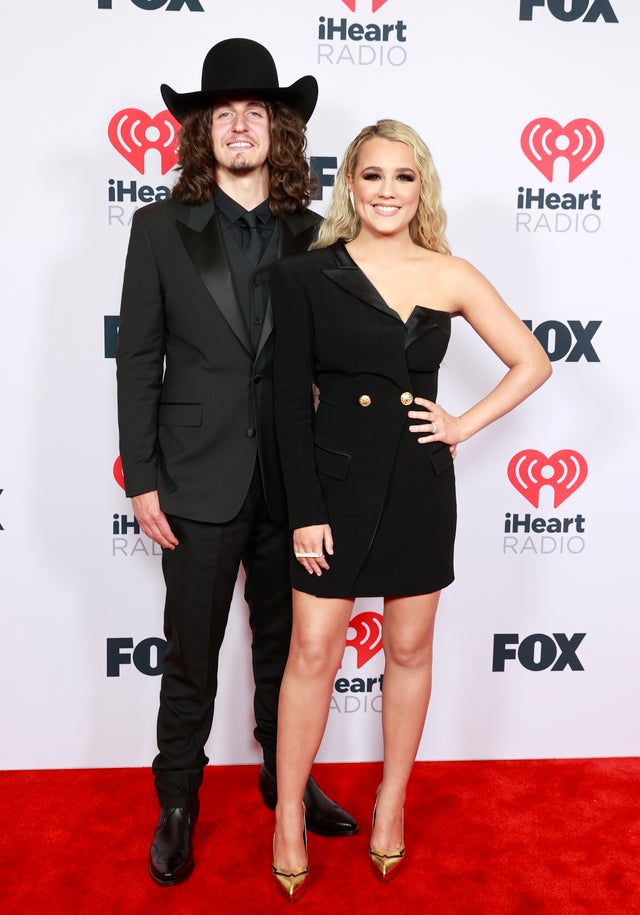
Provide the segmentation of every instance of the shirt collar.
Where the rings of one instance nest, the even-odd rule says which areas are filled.
[[[216,208],[232,223],[236,223],[241,220],[244,215],[248,211],[232,198],[224,192],[221,188],[217,187],[214,196]],[[259,222],[264,225],[268,225],[271,221],[272,217],[269,206],[269,200],[267,198],[253,210]]]

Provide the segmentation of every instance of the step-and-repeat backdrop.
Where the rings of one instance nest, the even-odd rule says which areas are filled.
[[[540,340],[554,364],[553,379],[520,409],[460,447],[456,463],[460,511],[456,582],[443,594],[436,634],[434,695],[418,758],[438,759],[616,756],[639,754],[638,472],[638,245],[636,191],[640,134],[633,92],[639,83],[640,6],[636,0],[229,0],[15,0],[2,4],[3,200],[0,462],[0,554],[2,566],[1,766],[19,768],[147,765],[155,751],[155,721],[162,650],[162,583],[158,549],[140,532],[121,486],[115,404],[115,352],[123,262],[135,208],[168,195],[175,176],[174,140],[158,89],[162,81],[183,92],[198,89],[204,53],[221,38],[256,38],[272,50],[284,86],[310,72],[318,78],[321,98],[309,126],[309,153],[322,190],[312,207],[326,213],[337,165],[347,144],[363,126],[385,116],[404,120],[423,134],[441,174],[452,249],[485,273]],[[381,600],[357,601],[320,760],[374,760],[381,756]],[[223,653],[219,695],[209,752],[213,763],[251,763],[260,757],[254,742],[248,624],[240,576]],[[441,375],[440,402],[459,413],[496,383],[503,367],[460,318]]]

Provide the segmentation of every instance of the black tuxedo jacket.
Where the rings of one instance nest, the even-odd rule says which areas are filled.
[[[273,350],[273,319],[269,301],[257,352],[253,352],[234,288],[213,201],[194,207],[170,199],[144,206],[134,214],[124,276],[117,357],[120,450],[127,496],[158,490],[163,511],[198,521],[222,523],[235,517],[248,491],[258,452],[267,504],[274,519],[286,521],[285,502],[274,426],[272,372]],[[279,256],[305,251],[314,237],[321,217],[309,211],[279,219]]]

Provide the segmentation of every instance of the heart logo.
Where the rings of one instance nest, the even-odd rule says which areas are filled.
[[[114,463],[112,471],[115,480],[119,486],[123,489],[125,488],[123,470],[121,456],[120,458],[119,454]]]
[[[167,109],[162,111],[152,118],[144,111],[134,108],[118,111],[112,118],[108,127],[109,140],[115,149],[140,173],[144,175],[145,155],[149,149],[159,150],[161,161],[161,171],[163,175],[177,164],[177,137],[180,126]]]
[[[511,483],[535,508],[539,508],[539,496],[542,486],[550,485],[554,492],[554,509],[560,505],[580,487],[586,478],[588,470],[586,459],[579,453],[568,449],[559,451],[547,458],[542,452],[532,449],[527,449],[516,454],[509,463],[507,473]]]
[[[354,630],[355,635],[346,639],[346,647],[351,646],[356,650],[357,658],[357,668],[359,669],[367,663],[376,654],[382,649],[382,614],[371,611],[364,611],[354,616],[350,621],[349,628]]]
[[[526,156],[548,181],[552,182],[554,163],[559,158],[565,157],[569,163],[569,183],[574,180],[598,158],[604,148],[604,136],[600,127],[593,121],[584,118],[574,119],[563,128],[556,120],[548,118],[537,118],[527,125],[521,134],[521,148]]]

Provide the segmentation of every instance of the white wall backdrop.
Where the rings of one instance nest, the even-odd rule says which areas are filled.
[[[211,0],[15,0],[2,4],[4,114],[1,374],[0,533],[2,624],[0,767],[17,768],[147,765],[154,754],[163,594],[159,559],[148,540],[133,529],[131,508],[112,471],[117,455],[113,345],[129,225],[134,208],[174,181],[154,145],[159,131],[150,121],[163,110],[160,82],[185,92],[199,87],[203,55],[219,39],[251,37],[270,47],[284,85],[309,72],[319,78],[320,100],[309,129],[309,151],[326,184],[313,208],[325,213],[337,161],[359,128],[381,117],[398,117],[418,129],[432,149],[443,183],[452,248],[483,271],[547,347],[556,370],[550,382],[521,409],[460,447],[456,464],[460,510],[456,582],[443,595],[437,628],[434,695],[420,751],[420,759],[616,756],[640,754],[638,567],[638,259],[636,187],[640,138],[634,92],[639,82],[640,7],[636,0],[248,0],[240,4]],[[380,758],[379,600],[358,601],[320,760],[327,761]],[[248,627],[240,580],[223,653],[221,684],[209,753],[213,763],[250,763],[260,758],[253,736]],[[458,413],[497,381],[502,367],[460,319],[441,376],[440,401]],[[121,115],[120,141],[110,142],[108,128],[116,113],[139,109],[138,147],[125,148],[133,115]]]

